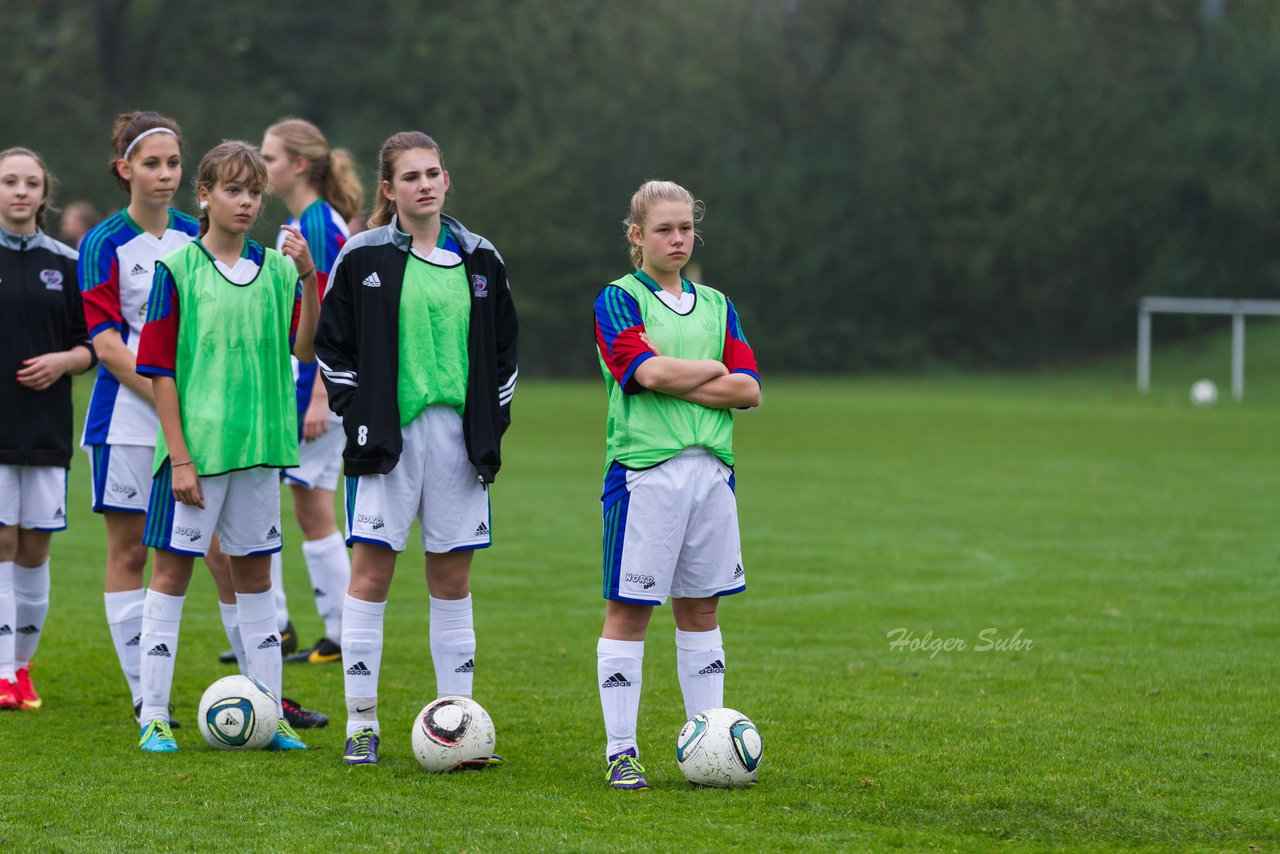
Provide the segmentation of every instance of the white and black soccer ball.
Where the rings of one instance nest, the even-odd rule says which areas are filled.
[[[442,773],[456,770],[470,762],[487,761],[493,753],[496,738],[494,725],[488,713],[472,699],[461,696],[443,696],[425,706],[415,719],[411,736],[413,752],[421,766],[428,771]]]
[[[1190,390],[1190,400],[1196,406],[1212,406],[1218,401],[1218,388],[1212,380],[1206,379],[1200,379],[1193,383]]]
[[[727,708],[708,709],[696,715],[685,724],[677,739],[676,756],[681,771],[690,782],[699,785],[726,788],[747,786],[754,780],[762,758],[762,737],[753,722],[740,712]]]
[[[277,698],[261,683],[245,675],[234,675],[218,679],[206,689],[199,704],[198,725],[200,732],[214,748],[226,750],[246,750],[261,749],[269,743],[277,729],[279,715]]]

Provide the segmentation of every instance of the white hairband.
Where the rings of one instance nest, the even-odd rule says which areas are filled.
[[[166,127],[154,127],[141,133],[131,142],[122,155],[122,159],[128,160],[131,153],[141,140],[150,135],[158,133],[165,133],[177,136],[174,131]]]

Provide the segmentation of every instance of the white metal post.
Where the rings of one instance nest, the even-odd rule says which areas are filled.
[[[1242,312],[1233,313],[1232,334],[1232,395],[1234,400],[1239,401],[1243,399],[1244,381],[1244,349],[1245,317]]]
[[[1150,380],[1151,314],[1146,309],[1140,309],[1138,321],[1138,351],[1137,382],[1139,391],[1145,393],[1149,390]]]

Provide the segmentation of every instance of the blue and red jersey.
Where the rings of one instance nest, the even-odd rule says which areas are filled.
[[[655,355],[641,339],[645,327],[640,308],[635,298],[623,289],[611,286],[603,289],[595,301],[595,332],[598,349],[612,376],[626,394],[635,394],[645,390],[634,378],[635,371],[643,362]],[[755,355],[747,341],[737,312],[731,300],[726,299],[727,311],[721,360],[731,373],[745,373],[760,381]],[[665,295],[660,286],[642,271],[637,270],[633,275],[662,300]],[[682,279],[683,298],[693,297],[695,290],[693,284]]]
[[[122,209],[89,231],[82,242],[78,270],[80,288],[90,337],[108,329],[116,330],[127,347],[136,354],[143,325],[146,319],[148,301],[157,260],[194,239],[199,229],[197,219],[170,208],[168,225],[160,237],[146,232]],[[155,446],[158,421],[152,404],[125,388],[103,364],[99,369],[86,417],[82,445],[107,444]]]
[[[316,267],[319,296],[323,299],[331,272],[339,254],[351,235],[346,223],[333,207],[321,198],[306,208],[300,216],[289,220],[284,224],[298,227],[307,243]],[[303,362],[299,360],[295,362],[297,376],[296,385],[298,424],[301,432],[307,409],[311,402],[317,369],[316,362]],[[277,239],[277,250],[282,246],[285,233],[282,229]]]

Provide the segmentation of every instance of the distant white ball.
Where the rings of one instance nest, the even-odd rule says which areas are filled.
[[[740,712],[727,708],[708,709],[695,716],[684,725],[677,739],[676,754],[680,770],[690,782],[699,785],[728,788],[746,786],[754,780],[762,758],[762,737],[753,722]]]
[[[208,687],[201,697],[197,719],[200,732],[213,747],[226,750],[246,750],[261,749],[267,745],[277,730],[279,712],[277,699],[261,682],[243,675],[234,675],[221,678]]]
[[[1212,380],[1206,379],[1200,379],[1193,383],[1190,390],[1190,399],[1193,404],[1197,406],[1210,406],[1215,404],[1218,398],[1218,390],[1216,385]]]
[[[488,713],[472,699],[460,696],[444,696],[425,706],[415,719],[411,735],[412,749],[420,765],[426,770],[441,773],[457,770],[470,762],[488,761],[493,752],[496,738],[494,725]]]

